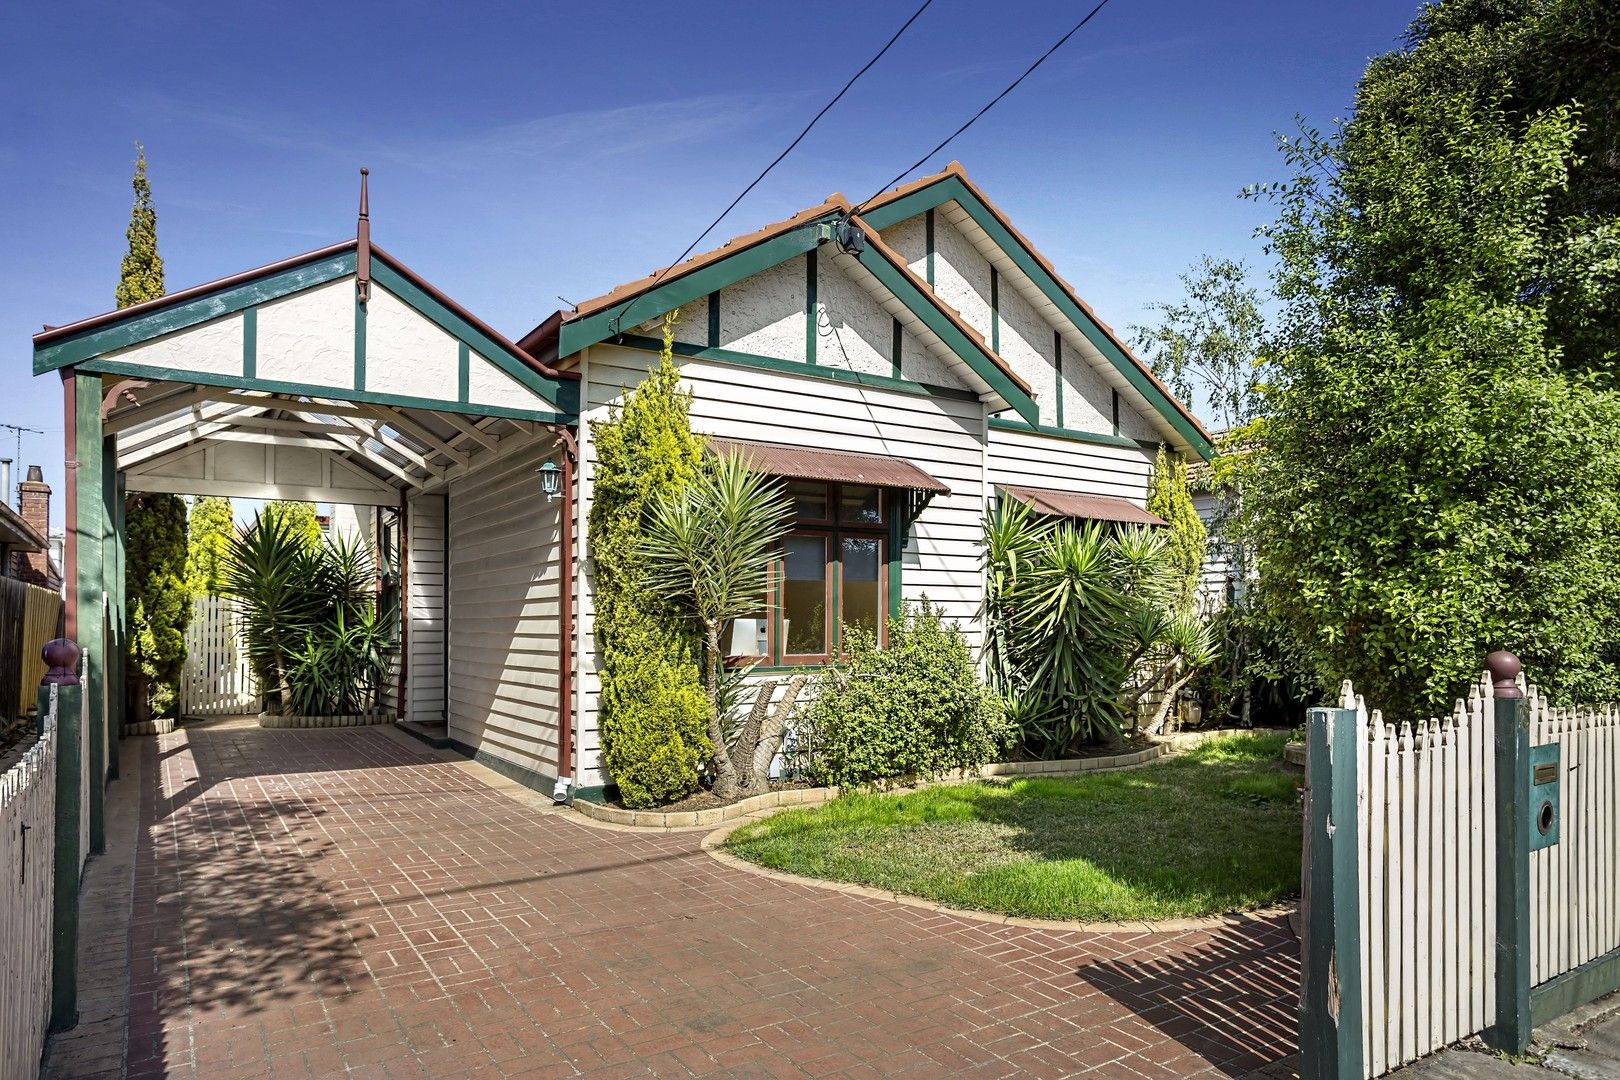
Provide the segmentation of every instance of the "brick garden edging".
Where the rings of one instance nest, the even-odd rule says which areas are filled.
[[[390,714],[352,714],[332,716],[316,716],[260,714],[257,719],[260,727],[270,729],[307,729],[340,728],[394,723],[395,717]]]
[[[127,723],[124,727],[124,733],[128,735],[159,735],[170,734],[175,730],[176,722],[174,718],[158,718],[150,721]]]
[[[575,799],[570,807],[591,820],[620,826],[672,830],[712,827],[775,809],[823,804],[837,797],[841,790],[836,787],[780,789],[723,806],[697,811],[631,810]],[[1100,757],[1041,761],[989,763],[977,770],[954,770],[936,779],[895,786],[892,790],[901,791],[942,784],[964,783],[995,777],[1079,775],[1090,772],[1133,768],[1150,763],[1218,736],[1243,733],[1245,729],[1222,729],[1166,736],[1152,746],[1130,753]]]

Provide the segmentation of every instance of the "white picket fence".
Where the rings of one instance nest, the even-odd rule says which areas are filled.
[[[52,945],[56,732],[53,725],[0,775],[0,900],[0,1003],[0,1077],[36,1077],[49,1020],[52,972]]]
[[[203,595],[194,599],[191,622],[186,633],[187,654],[183,665],[180,692],[180,712],[182,716],[197,717],[253,714],[261,710],[261,701],[251,673],[240,631],[240,621],[232,605],[226,598],[215,595]]]
[[[1561,801],[1559,842],[1531,853],[1531,982],[1536,986],[1620,947],[1620,864],[1620,772],[1620,715],[1615,708],[1574,709],[1551,706],[1530,686],[1522,706],[1529,710],[1530,744],[1558,744]]]

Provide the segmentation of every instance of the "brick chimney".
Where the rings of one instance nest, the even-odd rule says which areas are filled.
[[[23,519],[44,538],[49,539],[49,528],[51,487],[44,482],[40,465],[30,465],[26,480],[19,485],[19,510]],[[50,587],[48,549],[40,552],[17,553],[16,577],[32,584]]]

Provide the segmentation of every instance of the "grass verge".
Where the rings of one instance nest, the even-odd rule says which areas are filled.
[[[1293,776],[1279,762],[1285,735],[1244,735],[1214,739],[1174,758],[1134,770],[1059,778],[1028,778],[935,787],[904,794],[852,793],[818,808],[787,811],[737,829],[726,839],[726,850],[763,866],[812,877],[890,889],[956,906],[1023,916],[1101,921],[1202,916],[1251,908],[1297,895],[1300,877],[1301,819]]]

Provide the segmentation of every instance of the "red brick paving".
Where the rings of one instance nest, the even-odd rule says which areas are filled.
[[[132,1077],[544,1077],[715,1076],[826,1077],[1074,1075],[1132,1078],[1239,1076],[1292,1052],[1297,963],[1294,941],[1280,920],[1257,920],[1216,932],[1091,934],[1008,927],[759,877],[722,866],[699,851],[699,833],[654,835],[596,830],[569,814],[544,812],[482,784],[475,773],[384,729],[287,732],[205,724],[146,744],[131,944],[128,1074]]]

